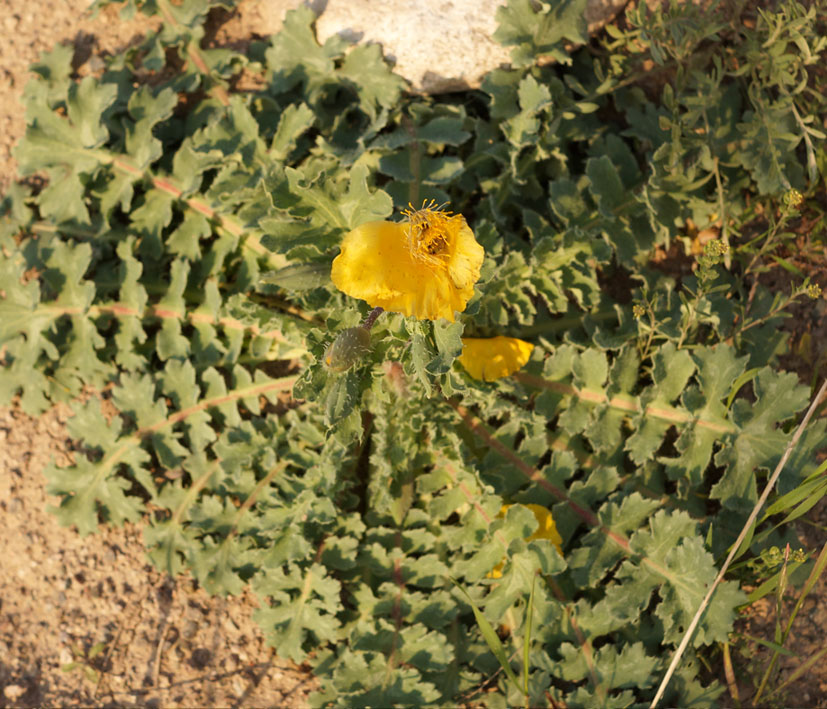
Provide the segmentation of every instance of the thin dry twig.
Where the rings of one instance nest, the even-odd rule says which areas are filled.
[[[727,558],[688,627],[651,704],[649,709],[654,709],[660,701],[671,678],[697,626],[717,587],[721,582],[726,572],[740,549],[741,545],[758,516],[786,463],[819,403],[827,390],[827,378],[811,403],[805,415],[787,446],[785,451],[741,531],[738,537],[733,545]]]
[[[728,688],[731,697],[736,705],[737,709],[741,709],[739,693],[731,659],[731,656],[728,642],[723,642],[722,647],[725,675]]]

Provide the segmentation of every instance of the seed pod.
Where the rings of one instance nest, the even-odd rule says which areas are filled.
[[[364,357],[370,350],[370,332],[361,326],[357,326],[341,331],[325,353],[324,362],[329,369],[335,372],[344,372]]]

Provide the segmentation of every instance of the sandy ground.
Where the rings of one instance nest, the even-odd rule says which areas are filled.
[[[43,468],[54,458],[59,465],[70,462],[71,450],[64,426],[68,409],[59,406],[36,421],[15,409],[0,409],[0,506],[4,535],[0,597],[0,706],[129,706],[152,707],[188,706],[301,707],[314,684],[307,672],[274,657],[250,616],[256,602],[251,597],[212,598],[184,578],[173,580],[158,573],[147,562],[139,528],[129,525],[122,529],[103,528],[102,533],[85,538],[59,526],[46,507],[56,501],[44,492]],[[96,657],[88,657],[96,643],[104,644]]]
[[[212,598],[185,579],[165,579],[148,564],[139,528],[107,529],[83,540],[73,531],[60,527],[46,508],[57,501],[46,496],[43,469],[52,459],[67,464],[72,451],[64,425],[68,411],[59,407],[36,421],[14,408],[0,408],[0,536],[0,707],[82,706],[193,707],[303,707],[315,684],[308,672],[274,656],[250,616],[256,605],[253,597]],[[88,0],[0,0],[0,195],[16,173],[11,150],[26,128],[20,101],[30,65],[45,50],[62,41],[75,44],[77,66],[95,54],[118,51],[141,38],[149,23],[142,16],[125,24],[111,7],[93,21],[85,14]],[[235,22],[236,32],[248,32],[255,18]]]

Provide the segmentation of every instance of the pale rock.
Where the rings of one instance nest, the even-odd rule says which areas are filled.
[[[20,698],[27,691],[25,687],[15,684],[9,684],[4,688],[3,693],[5,698],[13,702]]]
[[[232,678],[231,682],[232,686],[232,690],[235,697],[240,698],[245,694],[246,688],[244,681],[237,675]]]
[[[381,44],[385,57],[394,62],[394,71],[406,79],[415,92],[436,93],[477,88],[485,75],[494,69],[510,63],[510,48],[498,44],[492,37],[498,25],[496,14],[498,8],[506,2],[502,0],[251,0],[251,4],[261,21],[256,30],[264,36],[278,31],[288,10],[303,4],[310,6],[319,16],[316,23],[316,32],[320,44],[336,34],[355,42]],[[628,0],[589,0],[585,14],[590,34],[598,31],[621,10]]]
[[[409,81],[415,90],[431,93],[465,89],[479,85],[480,78],[489,71],[510,61],[510,50],[494,41],[491,36],[497,28],[496,11],[502,0],[431,0],[380,2],[373,0],[330,0],[316,24],[318,38],[322,42],[336,33],[361,42],[378,43],[383,47],[385,56],[395,62],[394,70]]]

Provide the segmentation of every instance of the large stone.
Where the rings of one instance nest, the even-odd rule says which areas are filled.
[[[477,88],[482,77],[493,69],[510,62],[510,50],[491,39],[498,25],[496,17],[497,8],[505,4],[505,0],[304,0],[320,15],[315,26],[320,43],[337,34],[354,41],[380,43],[386,57],[395,63],[395,71],[409,81],[413,90],[428,93],[434,93]],[[259,0],[246,6],[261,18],[255,29],[260,34],[270,34],[278,30],[288,9],[298,6],[302,0]],[[627,0],[589,0],[585,16],[591,34],[608,22],[625,4]]]
[[[387,2],[372,0],[330,0],[317,22],[317,34],[321,41],[336,33],[364,42],[375,42],[382,45],[386,57],[395,62],[395,71],[409,81],[415,90],[431,93],[460,90],[478,86],[480,77],[492,69],[509,62],[509,49],[492,40],[492,35],[497,27],[496,10],[503,3],[499,0],[391,0]]]

